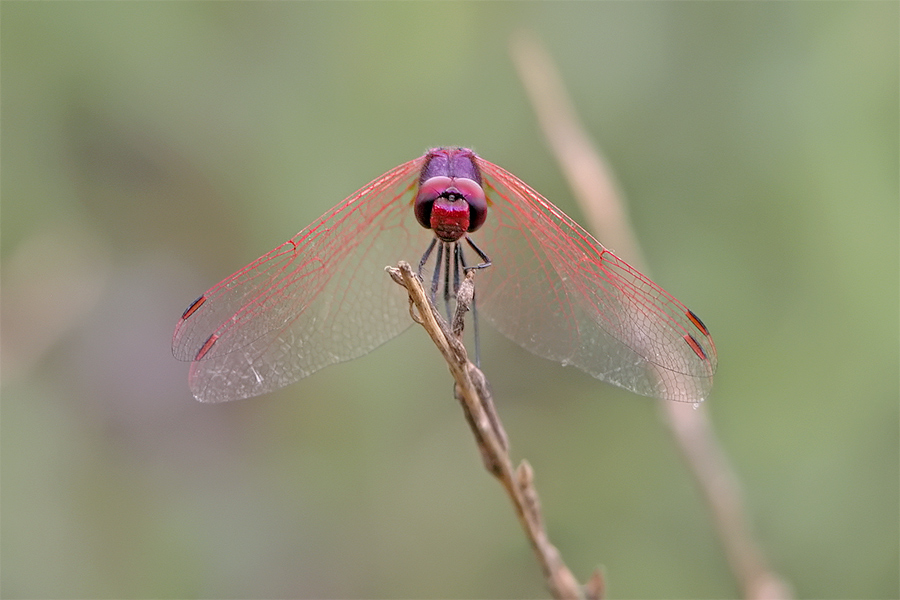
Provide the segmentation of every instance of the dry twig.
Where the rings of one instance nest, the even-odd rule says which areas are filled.
[[[525,460],[514,469],[508,451],[508,441],[492,402],[488,383],[482,372],[468,360],[467,352],[460,339],[464,314],[468,307],[474,284],[475,270],[469,272],[457,298],[457,309],[452,331],[423,288],[418,277],[407,263],[401,261],[396,269],[388,266],[387,270],[394,281],[406,288],[409,294],[411,315],[428,333],[446,361],[456,383],[455,392],[463,407],[467,420],[476,438],[486,469],[500,481],[512,501],[518,518],[530,541],[544,574],[547,585],[553,597],[558,599],[599,598],[603,589],[601,573],[596,572],[583,590],[547,536],[533,479],[533,470]]]

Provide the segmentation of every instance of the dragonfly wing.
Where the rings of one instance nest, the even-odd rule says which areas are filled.
[[[600,379],[643,395],[695,403],[708,396],[716,366],[716,350],[707,329],[691,311],[660,287],[606,249],[585,230],[518,178],[493,164],[479,159],[489,203],[488,222],[473,236],[494,262],[478,280],[479,304],[487,318],[507,337],[539,356],[575,366]]]
[[[427,244],[431,234],[416,225],[411,204],[422,158],[401,165],[364,187],[288,241],[210,289],[187,310],[177,325],[173,339],[173,353],[179,359],[192,361],[188,383],[198,401],[217,402],[256,396],[285,386],[328,365],[361,356],[403,331],[410,323],[407,297],[384,272],[384,267],[401,259],[416,261]]]

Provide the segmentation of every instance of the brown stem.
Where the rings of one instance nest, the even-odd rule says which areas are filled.
[[[544,574],[547,585],[553,597],[559,599],[578,599],[586,597],[595,598],[598,590],[602,592],[602,581],[598,585],[599,572],[592,577],[591,584],[584,592],[556,549],[550,542],[545,529],[531,467],[524,460],[514,469],[508,450],[508,442],[498,415],[494,409],[487,381],[482,372],[468,360],[467,351],[458,336],[462,334],[459,313],[466,311],[465,288],[459,299],[454,331],[445,322],[408,263],[400,262],[397,268],[386,268],[394,281],[406,288],[409,294],[411,315],[416,322],[423,326],[443,356],[456,383],[456,395],[463,406],[467,421],[472,429],[481,452],[486,469],[500,481],[509,496],[521,525],[525,531]],[[474,286],[474,271],[469,271],[466,280]]]

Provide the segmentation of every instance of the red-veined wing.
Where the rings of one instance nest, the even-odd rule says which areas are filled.
[[[569,217],[511,173],[478,158],[490,209],[485,227],[472,235],[494,262],[476,280],[479,307],[500,332],[537,355],[577,367],[598,378],[643,395],[681,401],[699,402],[709,394],[717,359],[714,343],[702,322],[679,301],[609,251]]]
[[[172,337],[174,357],[192,362],[188,385],[198,401],[217,402],[256,396],[286,386],[328,365],[361,356],[403,331],[410,325],[407,298],[384,272],[384,267],[402,259],[416,261],[428,244],[432,234],[416,224],[410,202],[423,160],[419,158],[401,165],[362,188],[291,239],[210,289],[186,310]]]

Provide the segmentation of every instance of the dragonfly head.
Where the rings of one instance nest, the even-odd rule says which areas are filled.
[[[481,175],[474,161],[475,155],[470,150],[458,148],[441,148],[429,151],[419,181],[419,187],[414,206],[417,220],[423,227],[434,230],[437,237],[443,241],[451,242],[459,240],[467,233],[477,230],[485,221],[487,214],[487,204],[484,191],[481,185]]]

